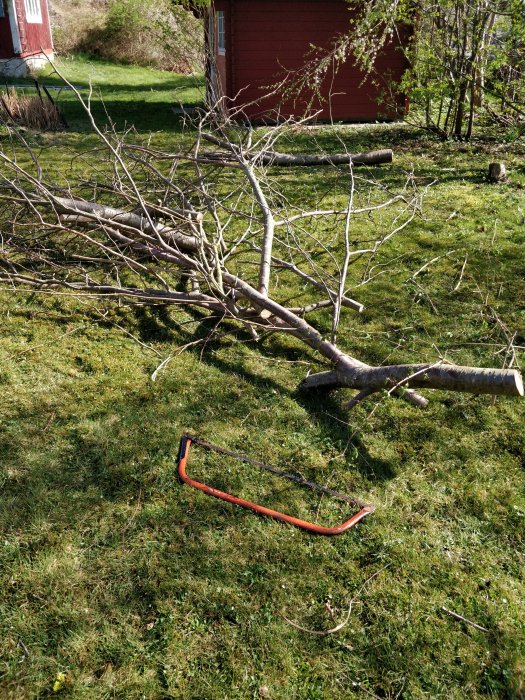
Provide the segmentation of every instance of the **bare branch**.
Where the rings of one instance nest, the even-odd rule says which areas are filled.
[[[413,389],[428,388],[516,396],[523,396],[523,384],[518,369],[481,369],[443,364],[413,364],[372,367],[336,345],[346,307],[361,312],[364,306],[349,296],[351,290],[389,269],[392,263],[376,256],[391,239],[407,229],[419,213],[425,191],[420,191],[412,174],[398,193],[354,173],[354,166],[368,161],[360,154],[312,154],[303,165],[347,165],[337,171],[338,196],[346,199],[329,209],[319,199],[297,205],[293,193],[287,198],[280,189],[273,165],[297,166],[302,164],[274,148],[291,124],[259,132],[230,123],[223,114],[211,133],[218,111],[202,116],[193,133],[193,146],[181,142],[179,154],[166,154],[151,148],[126,143],[128,136],[100,130],[95,123],[89,101],[78,96],[109,159],[108,182],[77,182],[58,188],[37,166],[37,174],[1,151],[2,173],[0,180],[0,280],[11,287],[58,294],[87,295],[169,306],[196,306],[219,318],[232,320],[258,338],[259,333],[289,333],[332,365],[332,371],[309,376],[303,383],[303,388],[355,388],[360,392],[348,407],[381,389],[421,408],[428,402]],[[214,143],[237,168],[230,170],[205,154],[210,164],[203,164],[201,142]],[[304,317],[327,308],[332,314],[331,340]],[[352,336],[347,331],[344,344],[351,348]],[[509,331],[508,353],[513,349],[514,339]],[[414,280],[435,258],[411,276]],[[31,163],[38,164],[37,156],[30,151]]]

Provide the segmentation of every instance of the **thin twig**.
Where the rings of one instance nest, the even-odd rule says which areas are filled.
[[[488,633],[490,630],[468,619],[461,615],[450,610],[443,606],[441,606],[441,610],[450,616],[457,620],[461,621],[474,628],[484,632]]]
[[[117,323],[113,322],[112,326],[113,325],[124,333],[132,339],[138,344],[142,347],[152,352],[160,358],[163,355],[153,347],[143,342],[133,334],[123,327]]]
[[[197,340],[188,343],[178,348],[174,354],[169,356],[165,358],[155,370],[151,376],[151,380],[155,382],[159,373],[168,365],[171,360],[177,357],[185,351],[191,347],[207,342],[209,339],[209,335],[205,338],[201,338]]]
[[[426,262],[425,264],[412,274],[410,276],[407,281],[413,280],[421,273],[426,270],[429,266],[443,258],[451,255],[455,251],[449,251],[442,255],[434,257],[434,258]]]
[[[318,636],[327,636],[338,632],[344,628],[348,623],[350,619],[353,604],[356,602],[360,594],[367,585],[382,572],[390,566],[386,565],[368,578],[361,586],[354,597],[350,600],[348,611],[344,620],[332,629],[322,631],[305,628],[290,620],[283,614],[281,614],[284,620],[289,624],[295,628],[306,633]]]
[[[455,292],[459,290],[463,277],[466,267],[468,259],[468,255],[466,255],[465,258],[460,274],[458,281],[453,291]]]
[[[152,374],[151,377],[151,381],[154,382],[156,381],[158,375],[162,370],[162,369],[166,367],[169,362],[174,358],[171,354],[170,356],[166,357],[158,366]]]
[[[18,646],[21,648],[24,655],[25,659],[29,659],[30,657],[30,653],[27,647],[21,638],[20,636],[18,639]]]

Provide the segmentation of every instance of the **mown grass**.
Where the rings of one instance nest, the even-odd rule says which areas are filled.
[[[209,324],[199,312],[101,306],[103,302],[3,291],[0,309],[0,456],[0,587],[0,698],[256,698],[295,699],[354,698],[525,698],[524,533],[525,517],[523,401],[436,393],[426,413],[391,399],[358,407],[350,415],[341,408],[341,396],[307,396],[296,390],[307,371],[320,366],[314,355],[292,340],[273,337],[256,346],[239,331],[178,355],[176,348],[209,333]],[[403,125],[307,130],[285,146],[302,151],[315,139],[332,151],[341,137],[350,151],[394,144],[396,164],[371,173],[395,188],[412,169],[422,184],[437,179],[427,195],[422,217],[384,252],[393,271],[355,293],[368,307],[360,317],[346,312],[341,343],[367,362],[445,358],[466,364],[502,366],[508,360],[505,324],[518,347],[525,344],[525,289],[523,276],[525,148],[479,134],[472,145],[440,144]],[[377,511],[349,534],[324,540],[211,499],[177,482],[175,464],[179,436],[186,430],[263,460],[294,467],[311,478],[375,503]],[[255,469],[194,449],[190,471],[220,486],[323,523],[342,522],[348,509]],[[120,125],[137,118],[137,136],[168,146],[177,138],[177,125],[167,113],[177,77],[156,75],[156,91],[146,96],[159,108],[142,122],[133,101],[145,98],[133,70],[105,66],[97,78],[110,114]],[[97,164],[93,140],[78,114],[70,132],[28,136],[57,180],[90,173]],[[329,198],[341,187],[333,173],[280,173],[279,182],[289,198],[306,199],[314,187]],[[505,159],[512,177],[507,185],[490,186],[483,180],[487,164]],[[351,604],[349,623],[338,633],[321,637],[298,630],[283,618],[309,629],[326,630],[343,621]],[[83,59],[66,67],[72,83],[87,81]],[[442,605],[489,629],[485,633],[455,620],[441,611]],[[153,383],[153,370],[169,355],[174,357]],[[411,274],[434,257],[436,261],[412,281]],[[469,256],[461,284],[456,288],[465,257]],[[68,102],[66,116],[77,109]]]
[[[133,127],[142,132],[158,131],[167,132],[179,129],[179,123],[173,109],[183,105],[190,107],[201,103],[203,92],[203,78],[199,75],[181,75],[139,66],[125,66],[82,55],[72,58],[65,58],[43,70],[39,78],[46,86],[53,88],[50,92],[62,106],[68,123],[72,131],[86,134],[91,132],[91,128],[76,98],[64,85],[63,76],[74,86],[80,89],[86,100],[91,87],[95,119],[103,124],[109,117],[118,129]],[[33,86],[33,81],[16,79],[14,84]]]

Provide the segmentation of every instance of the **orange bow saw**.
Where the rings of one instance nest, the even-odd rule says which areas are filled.
[[[229,451],[200,439],[194,436],[186,434],[181,439],[178,460],[178,473],[181,480],[185,483],[207,494],[228,502],[254,511],[259,514],[271,517],[290,524],[317,535],[333,536],[346,532],[374,510],[372,506],[364,504],[352,497],[338,492],[305,479],[298,475],[280,470],[242,455]],[[290,479],[300,484],[314,489],[338,499],[346,501],[360,509],[349,519],[337,527],[324,527],[268,508],[214,488],[189,477],[186,470],[190,447],[192,443],[202,447],[240,460],[257,466],[282,477]]]

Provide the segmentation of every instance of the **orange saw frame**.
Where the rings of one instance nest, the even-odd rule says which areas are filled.
[[[293,525],[306,531],[318,535],[333,536],[345,533],[375,509],[369,505],[362,505],[359,511],[341,525],[333,527],[324,527],[266,507],[222,491],[195,480],[188,476],[186,469],[190,447],[193,441],[192,436],[184,435],[181,439],[178,461],[178,475],[183,482],[209,495],[239,506],[249,509],[261,515],[268,516],[280,521]]]

